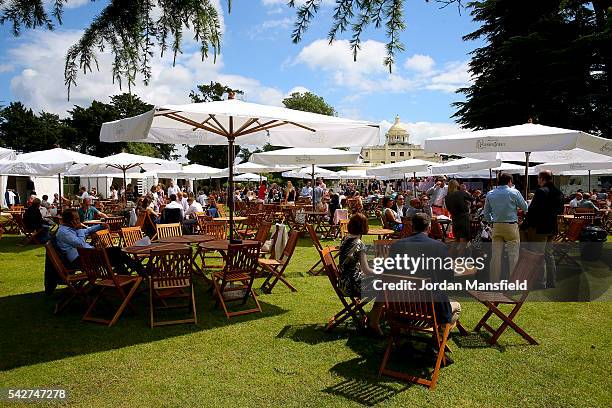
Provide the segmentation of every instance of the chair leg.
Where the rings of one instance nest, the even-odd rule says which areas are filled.
[[[153,286],[150,276],[149,279],[149,300],[150,320],[150,328],[154,328],[154,313],[153,292]]]
[[[387,363],[391,353],[393,346],[394,340],[393,336],[390,335],[388,338],[387,345],[384,355],[383,354],[383,359],[379,368],[379,376],[383,375],[384,371],[385,373]]]
[[[489,308],[485,314],[473,329],[474,332],[479,332],[480,330],[490,317],[493,313],[491,309]],[[484,305],[488,307],[486,304]]]
[[[133,296],[140,285],[142,280],[142,277],[137,277],[130,290],[124,298],[123,301],[117,310],[115,314],[109,323],[107,327],[112,327],[116,322],[130,302]]]
[[[495,332],[490,340],[490,344],[496,344],[498,339],[505,330],[509,326],[531,344],[536,345],[539,343],[534,339],[515,323],[513,319],[516,315],[522,306],[522,303],[517,303],[509,315],[507,316],[496,307],[492,309],[493,311],[503,322],[499,328]]]
[[[194,290],[194,286],[192,281],[191,284],[191,305],[193,313],[194,323],[195,324],[197,324],[197,314],[195,301]]]
[[[451,325],[446,323],[441,343],[438,350],[438,354],[436,362],[429,387],[432,391],[436,386],[440,368],[443,359],[445,361],[445,354],[444,356],[447,341],[450,330]]]

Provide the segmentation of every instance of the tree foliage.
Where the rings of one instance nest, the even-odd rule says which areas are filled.
[[[487,128],[525,123],[530,118],[539,123],[581,130],[610,137],[612,125],[612,0],[587,1],[579,0],[544,0],[535,2],[526,0],[487,0],[470,3],[472,17],[482,25],[476,31],[465,36],[465,40],[486,39],[486,45],[473,51],[469,69],[475,80],[472,86],[458,90],[466,95],[466,101],[456,103],[458,123],[470,128]]]
[[[227,167],[228,159],[228,146],[211,146],[197,145],[195,146],[187,146],[188,151],[186,157],[190,162],[219,168],[223,168]],[[189,96],[193,103],[199,103],[223,100],[228,94],[243,95],[243,91],[237,89],[233,89],[221,83],[211,81],[210,84],[197,85],[197,90],[192,90]],[[240,156],[244,161],[244,157],[250,157],[250,154],[244,152],[240,146],[235,146],[236,157]]]
[[[336,112],[332,106],[325,102],[323,98],[310,92],[306,92],[302,93],[298,92],[294,92],[289,97],[284,99],[283,102],[284,106],[291,109],[316,113],[331,116],[335,116]]]
[[[161,56],[168,52],[172,53],[174,63],[181,50],[184,30],[189,30],[194,34],[194,39],[200,46],[200,51],[203,59],[211,53],[216,58],[221,46],[221,18],[212,0],[110,0],[99,15],[95,17],[78,42],[71,47],[66,55],[65,80],[69,92],[71,86],[76,86],[79,72],[86,73],[98,68],[97,53],[109,49],[113,56],[112,74],[113,80],[118,82],[120,86],[124,83],[130,88],[135,82],[137,75],[140,74],[145,84],[149,83],[151,76],[151,62],[158,49]],[[23,28],[32,29],[41,27],[52,30],[56,24],[62,24],[63,5],[69,0],[0,0],[0,24],[9,23],[15,36],[21,35]],[[227,0],[228,9],[231,10],[231,0]]]
[[[354,59],[356,62],[358,53],[361,48],[362,34],[369,26],[374,26],[375,30],[384,28],[387,39],[386,47],[387,55],[383,62],[391,72],[397,53],[404,51],[404,46],[400,39],[400,33],[406,28],[404,16],[404,0],[336,0],[336,5],[334,9],[332,25],[328,33],[328,39],[331,44],[340,34],[350,30],[352,34],[350,44]],[[296,19],[292,36],[293,43],[297,43],[301,41],[305,32],[318,12],[323,0],[306,0],[296,8]],[[444,7],[454,3],[460,9],[462,5],[462,0],[435,0]],[[296,7],[296,1],[290,0],[288,3],[290,7]]]

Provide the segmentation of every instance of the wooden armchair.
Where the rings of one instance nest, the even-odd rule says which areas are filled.
[[[298,231],[291,231],[280,259],[274,259],[260,258],[258,262],[264,273],[268,274],[260,289],[265,293],[270,293],[279,280],[283,282],[291,291],[296,292],[297,290],[294,286],[289,283],[287,279],[283,276],[286,268],[288,266],[296,247],[299,235]]]
[[[178,237],[183,235],[182,231],[182,227],[180,223],[176,223],[174,224],[158,224],[157,229],[156,238],[157,240],[170,237]]]
[[[313,244],[313,245],[319,254],[320,258],[308,271],[311,275],[318,275],[325,270],[325,266],[321,263],[323,259],[322,256],[323,247],[316,233],[315,228],[311,224],[307,224],[306,228]],[[339,248],[336,246],[330,246],[331,250],[337,253],[335,257],[339,256],[337,252]],[[321,264],[320,268],[317,267]]]
[[[192,248],[185,248],[177,250],[152,250],[150,261],[147,265],[149,289],[150,327],[173,324],[192,323],[197,324],[197,316],[192,276],[193,268]],[[191,317],[177,320],[155,320],[155,310],[164,310],[185,307],[191,312]],[[167,304],[170,299],[187,299],[187,304],[171,305]],[[161,307],[155,304],[161,302]]]
[[[122,246],[127,247],[134,246],[136,242],[143,238],[144,234],[140,227],[123,227],[119,232]]]
[[[119,275],[115,273],[104,250],[93,248],[78,248],[79,256],[82,269],[88,276],[89,283],[97,293],[82,319],[84,321],[88,321],[105,324],[109,327],[114,325],[127,307],[134,311],[130,302],[136,292],[142,281],[142,277],[136,276]],[[94,316],[92,316],[96,306],[101,299],[108,300],[104,303],[110,304],[111,297],[118,297],[121,302],[111,319]]]
[[[14,222],[17,226],[19,230],[25,237],[21,244],[21,245],[34,244],[41,244],[40,236],[43,232],[43,229],[33,230],[28,229],[25,225],[23,218],[23,213],[15,211],[16,212],[11,212],[12,217]]]
[[[46,254],[49,258],[54,269],[60,279],[62,284],[66,286],[63,294],[59,301],[55,306],[54,310],[54,314],[58,314],[68,306],[74,299],[79,299],[86,308],[89,304],[87,297],[87,288],[88,278],[85,273],[81,273],[76,270],[66,268],[59,254],[51,241],[50,241],[45,244]]]
[[[225,265],[221,271],[213,273],[213,280],[216,296],[216,304],[221,305],[227,318],[234,316],[258,312],[262,311],[256,295],[252,288],[257,271],[257,265],[259,254],[260,246],[258,242],[247,242],[239,244],[232,244],[228,246]],[[245,306],[250,296],[255,301],[255,307],[231,312],[228,308],[228,302],[241,302],[241,305]]]
[[[96,231],[92,236],[92,242],[95,248],[102,249],[110,248],[114,246],[113,240],[111,236],[111,232],[107,229],[103,230]]]

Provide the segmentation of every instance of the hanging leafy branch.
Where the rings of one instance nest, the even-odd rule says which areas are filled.
[[[98,68],[97,54],[109,49],[113,56],[112,71],[113,82],[117,82],[121,88],[125,82],[129,90],[134,85],[138,75],[142,75],[143,83],[148,84],[151,78],[151,61],[155,54],[157,45],[161,56],[170,50],[175,64],[184,40],[184,30],[189,30],[193,33],[194,39],[200,46],[202,60],[212,54],[215,59],[221,48],[221,18],[212,0],[109,0],[108,5],[96,16],[77,43],[70,47],[66,55],[65,70],[65,80],[69,97],[71,87],[77,85],[77,78],[80,73],[86,74]],[[22,28],[33,29],[43,27],[50,30],[54,29],[55,23],[60,24],[64,5],[69,0],[53,0],[48,11],[45,7],[49,0],[0,0],[0,24],[9,23],[15,36],[21,35]],[[226,0],[228,8],[231,12],[231,0]]]
[[[372,24],[378,30],[384,23],[387,40],[386,47],[387,55],[384,62],[391,73],[395,59],[397,53],[404,51],[404,46],[400,39],[400,34],[406,27],[403,15],[404,0],[336,0],[336,4],[334,9],[332,25],[328,33],[328,39],[331,44],[342,33],[350,29],[352,33],[350,44],[354,60],[356,60],[358,52],[361,47],[361,37],[365,29]],[[296,19],[292,36],[293,43],[298,43],[302,40],[303,36],[318,12],[323,0],[307,0],[300,5],[296,5],[296,0],[289,0],[288,5],[296,9]],[[456,4],[459,9],[463,8],[462,0],[435,0],[444,8],[451,4]]]

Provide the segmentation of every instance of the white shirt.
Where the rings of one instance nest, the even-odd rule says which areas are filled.
[[[184,218],[184,210],[183,205],[176,201],[172,201],[168,205],[167,204],[165,208],[170,209],[180,209],[181,211],[181,217]]]
[[[435,185],[428,190],[427,189],[427,194],[431,194],[430,200],[429,204],[433,206],[444,207],[444,200],[448,192],[448,186],[446,185],[442,187]]]
[[[197,201],[198,202],[200,203],[202,207],[207,206],[207,202],[208,198],[205,194],[202,194],[198,196]]]
[[[111,190],[110,194],[110,198],[113,200],[117,200],[118,198],[118,194],[117,190]]]
[[[181,204],[183,208],[184,211],[187,211],[188,207],[189,209],[189,205],[187,199],[188,198],[183,197],[181,200]]]
[[[569,204],[570,206],[570,207],[574,208],[578,207],[580,203],[583,200],[579,200],[579,201],[575,198],[571,200]]]
[[[179,188],[176,186],[171,186],[169,187],[168,188],[168,196],[170,196],[172,194],[177,194],[179,192]]]
[[[195,219],[195,214],[199,212],[203,212],[203,208],[201,204],[197,201],[193,201],[193,202],[188,208],[185,212],[185,216],[186,218],[192,215],[194,216]]]

